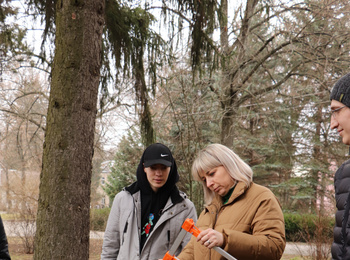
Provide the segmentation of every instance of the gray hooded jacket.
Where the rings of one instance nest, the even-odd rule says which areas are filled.
[[[145,243],[140,254],[141,212],[141,207],[140,190],[132,195],[125,189],[117,194],[114,200],[105,231],[101,259],[104,260],[108,259],[123,260],[155,260],[162,259],[174,242],[181,230],[181,227],[186,218],[192,218],[196,223],[197,217],[194,205],[186,196],[183,192],[179,193],[184,200],[174,205],[169,197],[160,217]],[[187,234],[177,251],[176,256],[181,251],[191,238],[191,234]]]

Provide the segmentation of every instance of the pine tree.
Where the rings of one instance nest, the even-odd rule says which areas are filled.
[[[64,0],[55,2],[55,54],[52,71],[51,89],[49,103],[43,155],[43,162],[40,186],[39,204],[37,217],[34,259],[88,259],[89,251],[89,225],[90,193],[95,123],[97,108],[97,100],[101,62],[101,51],[102,33],[104,21],[104,1],[100,0],[74,1]]]

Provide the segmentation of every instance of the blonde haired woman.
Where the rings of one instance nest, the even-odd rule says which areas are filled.
[[[215,246],[220,247],[239,260],[250,259],[268,260],[281,259],[285,246],[285,231],[283,214],[279,202],[271,191],[267,188],[254,183],[252,179],[253,173],[251,169],[242,159],[226,146],[219,144],[212,144],[200,151],[192,166],[192,173],[195,179],[201,182],[203,186],[206,205],[199,218],[196,225],[201,231],[197,238],[193,237],[178,257],[181,260],[201,260],[208,259],[212,260],[223,259],[219,253],[210,249]]]

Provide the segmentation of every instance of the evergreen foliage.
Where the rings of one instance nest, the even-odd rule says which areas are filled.
[[[29,54],[29,48],[24,40],[26,33],[26,29],[24,29],[16,22],[16,18],[18,14],[18,9],[10,5],[10,1],[1,1],[0,6],[0,76],[8,71],[16,72],[12,69],[14,63],[19,63],[27,59],[26,54]],[[10,20],[14,20],[14,22],[10,22]]]
[[[215,61],[214,64],[212,55],[216,47],[212,38],[215,29],[217,25],[217,16],[219,9],[219,4],[217,1],[207,0],[198,1],[194,0],[185,0],[177,1],[171,0],[173,1],[163,1],[163,13],[165,17],[169,16],[173,19],[169,19],[174,23],[174,15],[178,18],[177,22],[179,29],[182,29],[183,19],[189,22],[191,39],[190,56],[191,64],[193,71],[197,70],[201,71],[202,62],[204,62],[215,69]],[[169,7],[170,6],[174,6],[176,11]]]
[[[136,170],[141,158],[144,149],[140,144],[139,139],[135,133],[136,132],[131,130],[128,135],[123,137],[118,146],[118,150],[116,154],[112,165],[111,166],[111,174],[107,177],[107,181],[104,187],[104,190],[110,199],[110,203],[112,203],[114,198],[117,193],[121,191],[124,187],[128,186],[133,183],[136,179]]]
[[[28,10],[32,10],[34,12],[34,16],[37,17],[43,17],[42,22],[43,22],[45,26],[43,34],[43,40],[42,44],[44,44],[47,38],[54,35],[55,33],[55,22],[56,8],[57,0],[25,0],[26,4],[28,8]]]
[[[121,77],[128,77],[134,79],[134,90],[136,97],[137,113],[139,114],[142,143],[147,146],[154,142],[155,135],[154,134],[151,113],[149,107],[149,93],[155,93],[155,89],[158,67],[162,65],[163,60],[166,60],[166,44],[162,38],[151,29],[151,25],[156,19],[148,12],[139,6],[135,7],[131,7],[127,4],[112,0],[106,2],[106,26],[104,47],[106,51],[111,54],[114,59],[117,72],[115,77],[115,81],[117,88]],[[102,83],[106,82],[110,74],[109,63],[103,62],[107,66],[101,70],[104,72]],[[150,82],[148,87],[145,78],[148,77]],[[148,70],[144,70],[145,63],[148,63]],[[102,101],[109,96],[104,94]],[[102,86],[105,90],[108,86]],[[105,94],[109,92],[104,91]]]

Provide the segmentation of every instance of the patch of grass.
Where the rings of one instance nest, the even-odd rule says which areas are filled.
[[[21,239],[16,237],[8,237],[9,248],[9,252],[12,260],[31,260],[33,259],[33,255],[31,254],[25,254],[25,249]]]
[[[6,220],[6,221],[15,220],[19,217],[19,214],[13,214],[5,213],[0,215],[2,216],[1,217],[3,221]]]
[[[24,247],[21,240],[19,238],[13,237],[8,237],[10,255],[12,260],[33,260],[33,255],[31,254],[25,254]],[[89,260],[99,260],[101,257],[103,239],[90,239],[90,249],[89,256],[90,254]]]
[[[90,247],[89,256],[89,260],[99,260],[101,259],[102,247],[103,239],[90,239]]]

